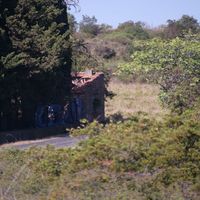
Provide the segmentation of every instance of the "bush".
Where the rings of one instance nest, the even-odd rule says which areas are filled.
[[[104,46],[101,47],[97,48],[96,47],[95,51],[98,56],[100,56],[105,59],[109,59],[113,57],[115,57],[116,53],[115,50]]]
[[[56,149],[49,146],[46,148],[32,148],[26,151],[10,150],[6,150],[0,151],[0,158],[1,162],[0,167],[1,174],[0,181],[2,199],[6,198],[10,200],[14,194],[16,199],[85,199],[89,198],[94,199],[123,199],[135,197],[135,199],[184,199],[186,194],[191,199],[198,199],[198,195],[200,167],[200,158],[199,154],[200,148],[200,100],[197,105],[180,116],[176,115],[169,115],[165,120],[158,122],[141,113],[121,122],[108,124],[104,126],[95,122],[91,124],[84,123],[84,128],[71,131],[75,135],[89,134],[90,138],[82,143],[74,149]]]
[[[132,62],[125,64],[120,65],[118,69],[118,74],[126,76],[136,76],[141,74],[146,77],[147,81],[152,81],[158,83],[161,88],[161,92],[160,96],[163,103],[167,105],[174,111],[181,113],[186,109],[192,107],[196,101],[200,94],[200,48],[199,37],[198,35],[194,37],[188,37],[188,39],[182,39],[178,38],[171,40],[166,40],[154,39],[147,41],[140,41],[134,42],[135,50],[131,57],[132,57]]]

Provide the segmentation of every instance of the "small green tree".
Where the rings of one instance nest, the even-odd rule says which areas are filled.
[[[169,20],[167,21],[167,25],[165,29],[164,30],[164,37],[167,38],[184,37],[184,35],[190,33],[195,34],[199,32],[200,30],[200,26],[197,20],[198,19],[196,19],[192,17],[187,15],[183,15],[179,20]]]
[[[83,15],[83,18],[79,25],[80,31],[82,33],[86,34],[88,36],[93,37],[99,34],[100,32],[100,28],[98,24],[97,23],[97,19],[94,17],[96,16],[90,17],[86,15]]]
[[[119,66],[119,74],[127,74],[127,75],[140,73],[150,75],[146,77],[148,77],[161,86],[161,99],[165,104],[169,105],[172,109],[177,111],[181,113],[185,109],[192,106],[199,96],[200,94],[200,50],[199,35],[194,36],[187,39],[183,39],[177,38],[170,41],[166,41],[159,39],[155,39],[148,41],[138,41],[135,45],[135,51],[132,56],[132,62]]]
[[[141,22],[137,22],[135,23],[132,21],[129,21],[125,22],[121,24],[120,23],[117,29],[117,31],[123,32],[129,34],[130,38],[133,39],[147,39],[149,38],[149,34],[148,33],[145,29],[145,24]]]

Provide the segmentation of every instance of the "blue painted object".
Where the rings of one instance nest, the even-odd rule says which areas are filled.
[[[68,105],[62,106],[58,104],[44,105],[39,105],[37,108],[35,115],[35,126],[39,128],[51,127],[59,125],[67,124],[71,124],[78,123],[83,116],[83,106],[82,102],[80,98],[77,97],[73,99]]]

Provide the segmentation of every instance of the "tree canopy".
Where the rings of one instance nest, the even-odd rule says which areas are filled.
[[[182,38],[176,38],[172,40],[162,40],[157,38],[147,41],[135,41],[134,46],[135,50],[131,57],[132,61],[129,63],[120,65],[118,69],[118,74],[123,73],[128,75],[132,74],[132,75],[140,73],[145,74],[149,74],[149,79],[154,82],[160,84],[161,88],[161,99],[164,103],[168,105],[174,110],[181,112],[185,109],[192,106],[198,98],[200,94],[200,55],[199,34],[194,36],[188,36],[188,38],[180,39]]]
[[[14,0],[0,0],[0,7],[1,12],[0,35],[0,108],[0,129],[4,129],[28,126],[33,125],[34,119],[34,113],[38,104],[45,104],[63,102],[69,96],[71,84],[70,78],[71,64],[71,49],[67,11],[67,7],[64,0]]]
[[[199,32],[200,30],[200,26],[198,22],[194,17],[186,15],[184,15],[178,20],[169,20],[167,21],[167,25],[165,29],[164,30],[164,34],[165,38],[168,38],[183,37],[185,33],[186,34],[190,33],[195,34]]]
[[[148,33],[145,29],[145,24],[141,22],[137,22],[135,23],[132,21],[128,21],[120,24],[119,25],[117,29],[118,31],[122,31],[128,34],[129,34],[131,39],[147,39],[149,38],[149,34]]]
[[[80,31],[80,32],[85,33],[85,34],[90,36],[94,36],[98,35],[99,31],[100,33],[100,28],[98,24],[97,23],[97,18],[96,20],[95,16],[90,17],[86,15],[83,15],[83,18],[79,25]]]

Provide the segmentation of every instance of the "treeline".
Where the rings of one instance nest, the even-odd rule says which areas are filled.
[[[34,125],[35,110],[38,105],[47,105],[51,103],[63,103],[70,94],[71,80],[70,76],[71,66],[71,49],[70,34],[68,22],[67,5],[64,0],[8,0],[1,0],[0,3],[0,131],[10,129],[29,127]]]
[[[75,60],[76,65],[75,67],[79,69],[85,68],[87,66],[100,66],[104,65],[106,70],[108,69],[114,72],[119,62],[129,61],[132,54],[135,50],[133,42],[137,40],[149,40],[155,38],[159,38],[163,40],[168,40],[173,39],[177,37],[182,38],[189,34],[196,34],[200,33],[200,25],[197,19],[191,16],[187,15],[183,15],[180,19],[176,20],[167,20],[166,24],[155,27],[151,27],[147,24],[143,22],[139,21],[137,22],[130,20],[120,24],[115,28],[107,24],[99,24],[95,16],[90,17],[85,14],[79,24],[77,22],[74,16],[70,14],[69,19],[70,29],[73,33],[74,38],[78,45],[75,45],[75,56],[73,56],[73,60]]]
[[[111,28],[113,27],[107,24],[100,24],[96,23],[98,22],[95,16],[90,17],[86,15],[83,15],[83,17],[79,24],[76,21],[73,15],[70,15],[70,23],[74,32],[81,34],[86,37],[94,37],[100,35],[100,34],[121,32],[125,33],[132,39],[147,39],[156,37],[160,37],[163,39],[171,39],[177,37],[184,37],[185,33],[188,33],[195,34],[200,32],[200,25],[198,21],[198,20],[191,16],[187,15],[183,15],[180,19],[176,20],[170,20],[172,19],[167,20],[166,24],[164,24],[154,28],[152,28],[147,24],[144,22],[139,21],[135,22],[131,20],[119,24],[117,28]]]

